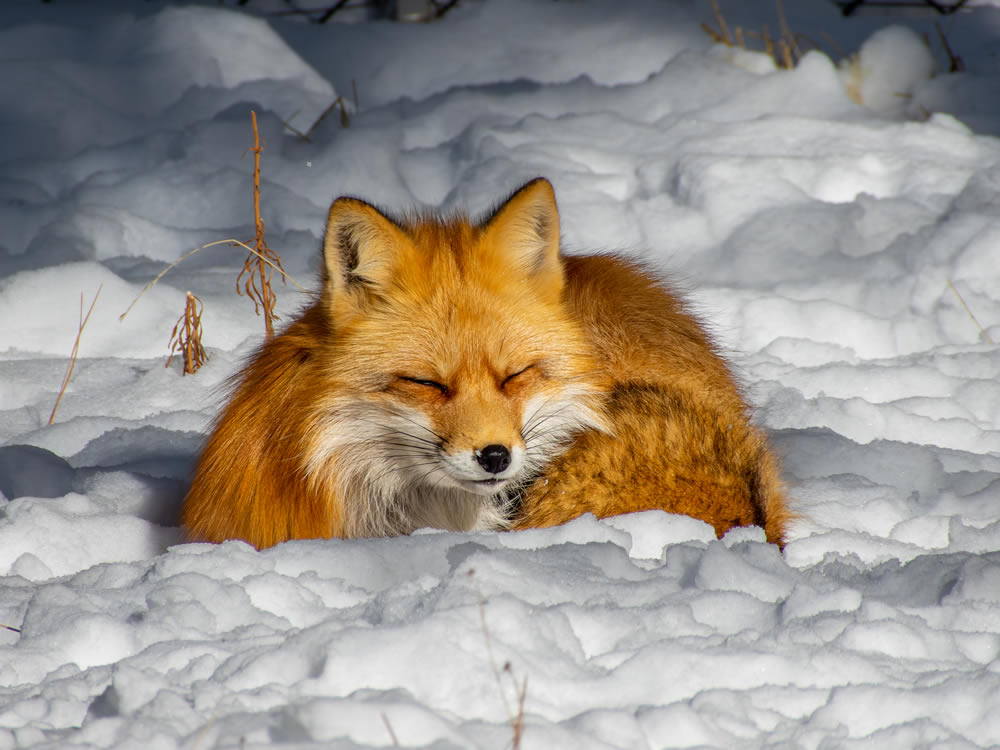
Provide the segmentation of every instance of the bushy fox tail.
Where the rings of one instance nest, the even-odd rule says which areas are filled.
[[[735,525],[758,525],[764,528],[768,541],[782,545],[790,517],[775,460],[769,450],[764,435],[749,423],[744,414],[713,410],[690,394],[651,384],[619,383],[611,394],[607,406],[612,435],[590,431],[579,436],[566,452],[552,461],[544,476],[526,489],[515,529],[561,524],[589,511],[600,517],[653,509],[689,515],[710,522],[719,537]]]

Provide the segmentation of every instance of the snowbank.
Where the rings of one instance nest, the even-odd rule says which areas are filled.
[[[758,54],[711,48],[698,23],[714,19],[695,3],[519,2],[464,2],[440,22],[417,27],[380,22],[324,27],[267,22],[217,7],[73,9],[19,1],[0,10],[0,455],[0,622],[22,632],[0,629],[0,747],[506,747],[523,697],[524,748],[976,747],[1000,744],[1000,354],[1000,217],[1000,111],[990,96],[1000,71],[984,40],[1000,11],[984,6],[948,20],[949,41],[966,59],[966,73],[930,76],[927,52],[908,34],[871,15],[842,23],[830,3],[813,0],[789,6],[789,24],[809,36],[834,27],[865,66],[860,97],[852,98],[836,60],[814,51],[788,72]],[[175,524],[188,473],[230,376],[261,336],[263,326],[233,289],[242,253],[226,246],[204,249],[165,276],[120,323],[118,317],[163,266],[207,241],[252,237],[249,109],[257,110],[264,142],[262,192],[268,239],[295,278],[310,288],[326,208],[344,192],[392,207],[482,211],[524,180],[545,174],[556,186],[568,250],[616,248],[642,257],[676,277],[734,359],[780,454],[800,517],[783,555],[756,529],[737,529],[718,541],[701,521],[654,512],[513,534],[420,533],[401,539],[293,542],[259,553],[243,543],[183,544]],[[208,364],[193,378],[163,367],[169,335],[189,289],[203,298]],[[283,126],[307,127],[354,80],[361,106],[346,129],[328,117],[302,142]],[[47,424],[84,307],[100,289],[73,378],[51,426]],[[731,23],[757,29],[770,11],[750,2],[728,10]],[[307,298],[292,286],[277,291],[285,321]]]

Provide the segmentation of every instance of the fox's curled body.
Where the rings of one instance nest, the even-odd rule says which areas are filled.
[[[240,538],[262,548],[290,539],[406,534],[424,525],[457,531],[552,526],[589,512],[601,517],[654,508],[707,520],[720,535],[735,525],[760,524],[770,541],[782,543],[789,516],[775,463],[764,437],[753,425],[737,384],[702,329],[670,291],[637,266],[612,256],[561,256],[559,222],[552,186],[541,178],[525,185],[483,222],[425,216],[398,223],[362,201],[341,197],[331,207],[324,245],[324,279],[319,297],[285,332],[265,343],[245,368],[203,451],[182,514],[190,538],[212,541]]]

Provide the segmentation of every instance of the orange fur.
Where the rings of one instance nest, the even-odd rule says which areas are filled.
[[[762,524],[770,541],[782,542],[788,515],[774,462],[762,434],[749,423],[748,410],[731,375],[700,327],[671,293],[638,268],[612,256],[564,257],[560,255],[558,214],[550,183],[537,179],[522,188],[483,223],[424,216],[397,222],[357,199],[341,198],[331,207],[324,244],[324,279],[320,296],[284,333],[265,343],[243,372],[205,447],[183,509],[183,523],[192,538],[216,541],[239,537],[261,548],[289,539],[401,534],[426,525],[455,530],[549,526],[591,511],[600,517],[656,507],[703,518],[721,534],[733,525]]]
[[[786,526],[791,517],[781,486],[777,464],[762,433],[749,422],[749,410],[731,373],[696,320],[685,311],[678,297],[638,267],[613,256],[566,257],[568,303],[583,326],[610,387],[607,399],[609,431],[584,433],[526,490],[515,529],[561,524],[588,511],[602,517],[655,508],[707,520],[720,536],[733,526],[757,524],[764,528],[768,541],[783,544]]]

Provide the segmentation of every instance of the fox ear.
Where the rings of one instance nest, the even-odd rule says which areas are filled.
[[[395,259],[406,238],[401,228],[374,207],[358,199],[342,197],[335,200],[330,209],[324,241],[324,284],[333,299],[344,299],[346,295],[360,300],[383,289],[390,283],[395,266]]]
[[[484,225],[484,238],[504,256],[507,263],[512,263],[535,281],[544,285],[554,294],[560,294],[564,283],[564,272],[560,257],[560,233],[559,218],[554,191],[550,182],[543,178],[536,178],[519,189],[487,219]]]

